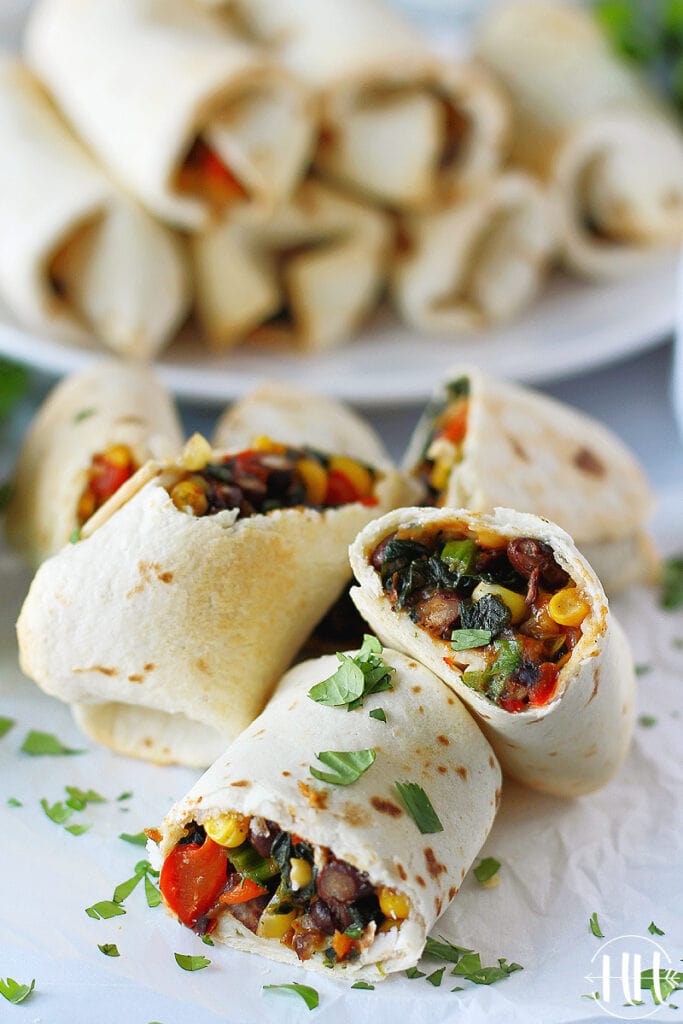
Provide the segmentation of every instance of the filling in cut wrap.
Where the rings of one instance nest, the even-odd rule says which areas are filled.
[[[202,824],[189,823],[183,836],[165,859],[160,878],[161,891],[169,907],[183,923],[201,935],[213,932],[221,915],[229,914],[260,938],[277,940],[294,951],[302,962],[319,953],[331,964],[357,959],[361,951],[371,945],[376,932],[399,927],[410,911],[410,898],[389,886],[373,886],[367,874],[335,856],[329,848],[315,844],[261,817],[229,812]]]
[[[140,467],[130,447],[121,443],[111,446],[104,451],[93,454],[87,473],[87,482],[79,499],[77,509],[78,526],[82,526]]]
[[[581,625],[591,609],[581,589],[557,563],[550,545],[530,537],[505,538],[489,531],[468,529],[451,530],[438,525],[425,528],[406,527],[389,534],[371,551],[370,562],[379,574],[393,611],[404,611],[419,628],[444,645],[443,661],[462,673],[462,681],[505,711],[516,713],[548,704],[557,695],[560,673],[582,635]]]
[[[432,404],[426,414],[433,419],[425,440],[420,460],[413,470],[413,475],[425,488],[425,503],[439,507],[444,506],[451,470],[462,458],[463,452],[462,447],[466,436],[470,389],[468,377],[461,377],[446,384],[446,397]]]

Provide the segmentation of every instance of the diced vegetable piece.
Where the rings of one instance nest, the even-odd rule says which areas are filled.
[[[295,857],[290,859],[290,882],[293,892],[304,888],[311,882],[312,876],[312,867],[310,863],[303,858],[297,858]]]
[[[329,461],[329,469],[331,473],[336,472],[343,474],[353,487],[358,497],[366,497],[371,493],[373,486],[373,477],[367,468],[357,461],[347,456],[333,455]]]
[[[472,540],[452,540],[447,542],[441,552],[441,559],[446,562],[452,570],[455,570],[462,574],[470,573],[474,567],[476,560],[476,543]]]
[[[222,848],[207,837],[202,845],[195,843],[177,845],[164,861],[159,880],[160,889],[168,906],[186,926],[193,927],[197,920],[214,904],[225,884],[227,875],[227,858]]]
[[[452,455],[449,456],[443,455],[436,460],[429,476],[429,485],[438,493],[444,491],[447,486],[451,469],[453,465],[453,459]]]
[[[515,592],[501,585],[480,581],[475,588],[472,594],[472,600],[475,602],[479,601],[485,594],[490,594],[497,597],[507,606],[511,613],[513,625],[521,622],[528,614],[524,595]]]
[[[332,947],[336,955],[338,960],[343,960],[350,951],[353,945],[353,940],[342,932],[336,930],[332,940]]]
[[[241,846],[247,838],[249,833],[249,818],[239,814],[230,813],[204,822],[204,827],[208,836],[215,842],[224,847],[233,848]]]
[[[531,687],[529,691],[529,704],[534,707],[543,706],[549,702],[554,695],[557,686],[558,676],[558,669],[556,665],[546,662],[541,665],[540,670],[539,678]]]
[[[392,920],[401,920],[408,917],[410,910],[410,901],[406,895],[401,893],[394,889],[387,887],[381,887],[378,894],[379,904],[380,909],[384,915]]]
[[[257,931],[257,935],[264,938],[280,939],[288,932],[297,916],[297,910],[295,909],[287,913],[278,913],[270,912],[267,907],[260,919]]]
[[[337,506],[358,501],[360,496],[357,491],[355,486],[346,475],[338,470],[330,470],[328,476],[327,487],[324,500],[324,504],[328,506]]]
[[[447,420],[439,435],[454,443],[459,445],[464,439],[466,434],[467,424],[468,402],[465,400],[458,403],[449,411]]]
[[[271,857],[264,858],[259,855],[248,842],[230,852],[230,861],[236,871],[260,885],[264,882],[279,873],[280,869],[276,861]]]
[[[208,501],[203,488],[198,482],[191,479],[186,479],[174,485],[170,493],[171,498],[176,508],[184,512],[188,508],[197,516],[202,516],[206,511],[208,507]]]
[[[496,549],[506,547],[508,542],[507,538],[503,537],[495,532],[483,529],[478,532],[478,541],[481,547]]]
[[[235,874],[233,884],[229,886],[218,896],[218,900],[221,904],[230,905],[235,905],[247,902],[259,896],[267,894],[267,890],[249,878],[241,878]]]
[[[583,600],[577,587],[566,587],[554,594],[548,604],[548,611],[551,618],[557,623],[564,626],[577,626],[581,624],[590,610],[589,605]]]
[[[304,458],[297,461],[296,468],[306,488],[307,500],[314,505],[323,505],[327,488],[327,472],[321,463],[311,458]]]

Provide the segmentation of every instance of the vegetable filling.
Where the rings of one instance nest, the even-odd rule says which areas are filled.
[[[188,474],[170,488],[171,498],[178,509],[199,516],[211,515],[226,509],[238,509],[240,518],[284,508],[301,507],[324,509],[356,502],[371,506],[378,503],[373,493],[378,476],[373,469],[350,457],[336,455],[328,456],[309,448],[290,448],[261,437],[252,449],[228,456],[218,463],[209,463],[202,470]]]
[[[420,461],[414,471],[414,475],[424,486],[426,492],[424,504],[440,507],[444,504],[451,470],[462,459],[464,442],[467,430],[467,421],[469,406],[469,380],[465,376],[446,385],[447,395],[446,399],[435,404],[428,409],[427,415],[431,420],[431,426],[423,448]]]
[[[328,848],[314,845],[261,817],[230,813],[205,821],[202,826],[193,821],[163,864],[159,884],[166,903],[184,924],[201,935],[212,932],[226,912],[259,937],[276,940],[293,950],[302,961],[321,953],[328,965],[355,960],[371,945],[377,932],[399,927],[411,910],[408,897],[389,887],[373,886],[366,873],[335,857]]]
[[[113,445],[104,452],[93,455],[88,472],[87,483],[78,501],[77,516],[79,526],[83,525],[139,468],[131,450],[126,445]]]
[[[551,546],[530,537],[507,539],[487,531],[458,533],[441,529],[417,532],[408,528],[385,537],[372,553],[369,560],[379,575],[394,612],[404,610],[417,625],[437,640],[449,642],[450,651],[443,659],[450,667],[463,670],[462,681],[508,712],[515,713],[550,703],[556,693],[561,670],[582,635],[581,624],[591,609],[581,591],[556,561]]]
[[[243,200],[248,196],[244,187],[214,151],[201,138],[197,138],[192,145],[177,174],[176,185],[179,191],[203,199],[213,207],[222,208]]]

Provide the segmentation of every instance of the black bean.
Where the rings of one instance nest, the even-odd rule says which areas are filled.
[[[273,822],[260,817],[252,817],[250,821],[249,830],[249,840],[252,846],[261,857],[266,857],[270,856],[273,843],[282,830]]]
[[[311,906],[308,915],[315,927],[324,934],[330,935],[334,933],[336,927],[336,923],[331,909],[323,900],[316,900]]]
[[[200,825],[193,821],[186,828],[187,830],[185,835],[179,840],[177,845],[196,844],[200,846],[204,844],[206,837],[205,829]]]
[[[507,549],[508,558],[513,567],[523,576],[528,579],[534,570],[538,568],[542,580],[546,586],[554,589],[564,587],[569,579],[568,574],[557,564],[551,547],[546,543],[528,537],[526,538],[516,538],[508,542]]]
[[[318,876],[317,883],[317,892],[325,902],[337,902],[343,904],[349,904],[359,898],[372,892],[372,886],[367,875],[358,871],[346,862],[338,860],[332,860],[323,867]]]
[[[387,545],[396,537],[396,530],[394,532],[388,535],[376,546],[371,555],[370,562],[375,570],[379,572],[381,570]]]
[[[272,897],[268,894],[264,894],[253,899],[239,904],[232,904],[227,907],[228,912],[252,932],[256,933],[259,924],[260,918],[266,906]]]

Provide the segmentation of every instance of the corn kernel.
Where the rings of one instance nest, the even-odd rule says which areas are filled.
[[[194,433],[186,443],[181,453],[180,462],[185,469],[192,471],[197,471],[203,469],[210,460],[212,454],[212,450],[208,441],[200,433]]]
[[[269,912],[267,907],[259,921],[257,932],[257,936],[265,938],[281,938],[288,932],[297,916],[297,909],[290,912],[280,914]]]
[[[84,491],[79,500],[77,508],[77,517],[80,524],[84,524],[94,513],[96,509],[96,502],[95,495],[88,489]]]
[[[576,587],[566,587],[554,594],[548,604],[548,611],[551,618],[560,625],[569,626],[576,626],[580,625],[590,610],[589,606],[582,598]]]
[[[411,907],[410,901],[407,896],[394,889],[387,887],[381,887],[378,896],[380,909],[384,915],[394,921],[404,919],[408,917]]]
[[[241,845],[248,837],[250,818],[233,812],[216,818],[205,820],[204,827],[207,834],[214,842],[224,847],[233,848]]]
[[[490,594],[496,596],[507,606],[511,613],[511,620],[514,625],[520,622],[529,614],[525,601],[525,596],[517,593],[500,585],[480,581],[477,585],[472,593],[472,600],[476,602],[480,600],[485,594]]]
[[[202,516],[206,511],[208,507],[208,500],[203,490],[199,484],[191,480],[187,479],[180,482],[174,485],[170,492],[171,499],[178,510],[183,511],[189,508],[196,516]]]
[[[117,468],[126,468],[133,462],[132,454],[129,448],[124,445],[119,444],[108,447],[103,454],[104,460],[110,465]]]
[[[431,487],[438,492],[444,491],[447,486],[451,469],[453,464],[451,460],[447,459],[439,459],[434,465],[429,477],[429,482]]]
[[[251,447],[253,450],[271,453],[283,454],[287,450],[286,445],[273,441],[268,435],[258,435],[252,439]]]
[[[296,464],[296,468],[303,481],[306,488],[308,502],[314,505],[321,505],[324,500],[327,488],[327,473],[324,467],[320,463],[313,459],[307,458],[302,458]]]
[[[481,546],[488,548],[496,549],[506,547],[508,542],[507,538],[490,530],[482,529],[477,532],[477,540]]]
[[[402,920],[392,920],[386,917],[382,922],[377,929],[377,933],[385,933],[399,928],[402,923]]]
[[[302,858],[290,858],[290,882],[293,892],[305,888],[310,882],[312,878],[312,868],[310,863],[306,860]]]
[[[329,461],[329,469],[338,471],[344,475],[351,483],[360,497],[366,497],[371,493],[373,486],[373,478],[368,469],[354,459],[347,456],[336,455],[331,457]]]

